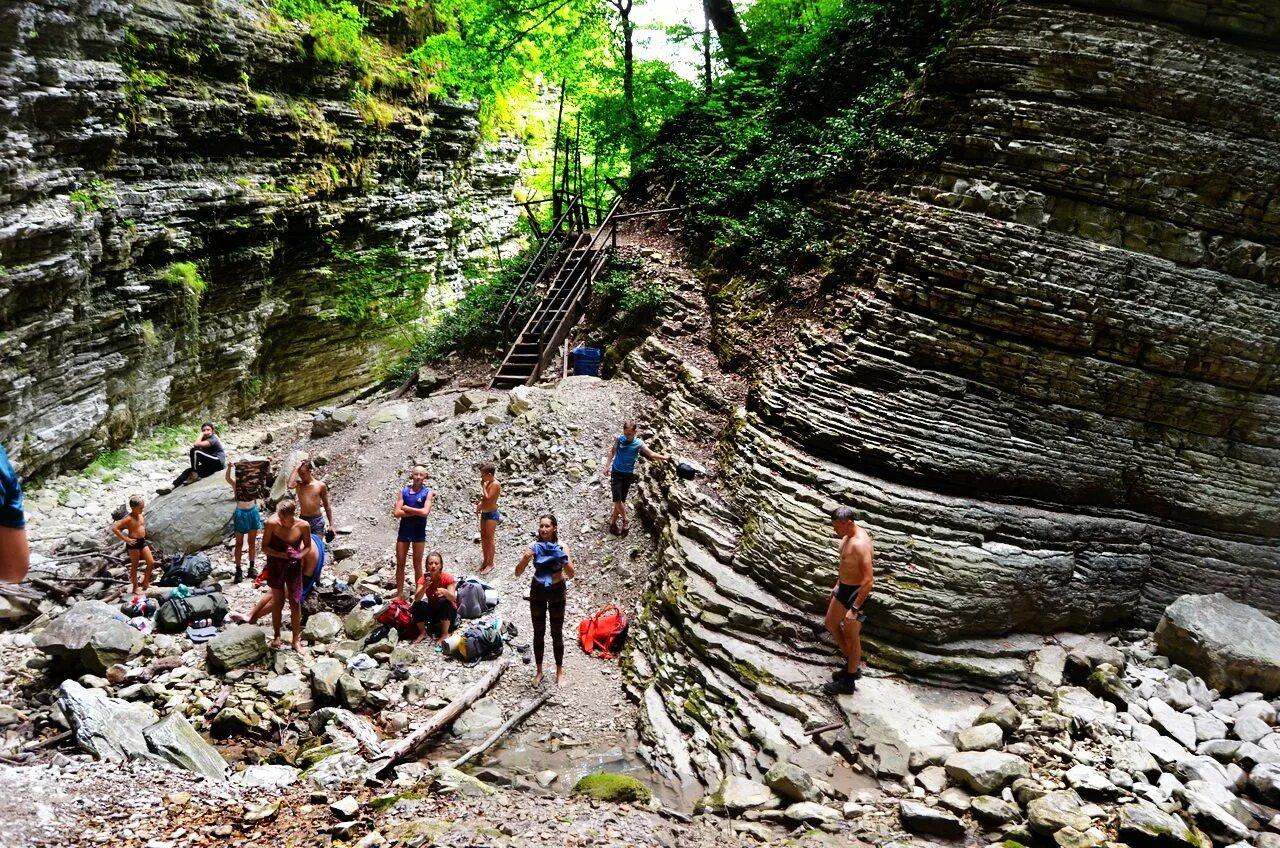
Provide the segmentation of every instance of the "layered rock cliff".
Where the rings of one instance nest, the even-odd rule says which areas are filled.
[[[265,4],[234,2],[23,0],[0,9],[0,436],[26,475],[73,464],[159,420],[234,414],[268,405],[309,403],[369,384],[387,352],[389,305],[408,300],[430,306],[458,292],[471,263],[488,262],[512,235],[515,145],[482,143],[474,106],[429,99],[413,84],[383,80],[356,87],[357,69],[317,60],[305,27],[274,16]]]
[[[836,548],[827,510],[849,504],[875,538],[876,585],[865,633],[878,664],[993,685],[1025,679],[1035,634],[1152,623],[1183,592],[1220,592],[1280,615],[1280,100],[1280,11],[1246,0],[1183,4],[1135,2],[1012,2],[957,36],[926,80],[916,117],[943,142],[936,164],[822,200],[859,252],[823,284],[823,298],[721,436],[722,492],[692,491],[658,475],[648,488],[664,544],[663,565],[639,637],[632,680],[647,709],[647,737],[674,773],[690,766],[709,783],[723,770],[751,770],[804,745],[797,724],[825,708],[808,694],[834,666],[834,652],[814,631],[835,578]],[[725,410],[713,382],[653,341],[628,363],[632,376],[664,397],[670,438],[695,438],[699,413]]]

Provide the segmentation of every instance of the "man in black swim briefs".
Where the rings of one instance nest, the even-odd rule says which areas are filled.
[[[839,575],[831,595],[825,620],[826,628],[835,639],[846,659],[846,667],[834,673],[832,680],[822,687],[829,695],[850,694],[855,691],[856,681],[861,675],[861,656],[860,631],[865,615],[862,611],[874,584],[872,565],[873,543],[869,534],[855,523],[853,509],[839,506],[831,514],[832,528],[841,539]]]

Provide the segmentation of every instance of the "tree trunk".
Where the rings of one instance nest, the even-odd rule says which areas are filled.
[[[715,29],[727,63],[733,69],[749,51],[749,44],[735,9],[731,0],[703,0],[704,12]]]
[[[504,657],[488,673],[447,706],[441,709],[399,741],[384,748],[382,754],[370,762],[365,774],[367,778],[375,778],[381,773],[416,753],[429,738],[449,725],[472,704],[483,696],[495,685],[507,668],[513,661],[511,657]]]
[[[709,15],[706,15],[704,6],[704,29],[702,33],[704,68],[704,93],[708,98],[711,94],[713,85],[711,41],[711,30],[712,26]]]
[[[620,14],[623,37],[623,89],[628,130],[630,137],[629,146],[634,153],[639,146],[639,122],[635,104],[634,81],[634,24],[631,20],[632,0],[626,0],[618,5]]]

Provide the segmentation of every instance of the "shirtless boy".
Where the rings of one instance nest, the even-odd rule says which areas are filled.
[[[335,523],[327,484],[314,477],[314,467],[311,459],[303,459],[292,473],[288,482],[288,488],[294,491],[299,509],[300,517],[310,525],[312,534],[321,536],[327,541],[332,541],[335,531],[326,528],[326,518],[330,529]]]
[[[312,540],[309,525],[296,517],[297,507],[293,500],[285,499],[279,502],[275,514],[266,521],[263,539],[263,549],[266,556],[266,581],[272,592],[271,612],[273,629],[272,647],[280,647],[281,641],[282,611],[287,599],[291,614],[292,644],[294,650],[301,653],[301,597],[304,584],[303,560]]]
[[[481,484],[481,498],[476,507],[476,512],[479,516],[482,553],[482,566],[478,574],[485,575],[495,567],[496,544],[495,537],[498,524],[503,520],[497,505],[502,486],[495,476],[495,466],[490,463],[485,463],[480,466]]]
[[[826,629],[835,639],[846,659],[846,667],[835,672],[831,681],[823,686],[824,691],[833,695],[854,693],[856,681],[861,675],[861,656],[860,633],[865,614],[862,610],[873,587],[874,581],[872,565],[873,543],[871,536],[854,522],[854,511],[848,507],[838,507],[831,512],[831,527],[841,539],[838,581],[833,588],[825,620]]]
[[[129,500],[130,513],[113,525],[112,531],[125,545],[125,549],[130,561],[130,575],[132,594],[136,595],[150,587],[155,562],[146,534],[144,511],[144,498],[140,495],[132,495]],[[141,587],[138,581],[138,568],[140,559],[145,561],[146,565]]]

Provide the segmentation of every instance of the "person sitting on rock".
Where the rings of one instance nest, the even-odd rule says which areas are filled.
[[[130,513],[112,526],[112,533],[125,544],[125,550],[130,562],[130,577],[132,594],[136,595],[150,587],[155,561],[146,534],[144,511],[145,502],[141,495],[134,495],[129,498]],[[138,571],[140,559],[146,562],[145,570],[141,586],[138,580]]]
[[[418,583],[411,611],[412,617],[418,628],[418,636],[413,640],[415,644],[423,641],[430,631],[439,643],[443,642],[457,626],[458,616],[457,582],[454,576],[443,571],[443,557],[440,552],[434,551],[426,556],[426,574]]]
[[[303,561],[306,551],[313,546],[309,525],[298,519],[296,503],[289,499],[282,499],[277,506],[276,513],[266,521],[262,547],[266,556],[266,581],[271,590],[271,611],[273,630],[272,648],[281,646],[282,609],[287,600],[291,615],[292,647],[301,654],[301,599],[305,580]]]
[[[189,450],[189,468],[180,473],[173,483],[174,488],[205,478],[224,468],[226,464],[226,454],[224,446],[216,434],[215,426],[210,422],[204,422],[201,426],[201,437],[194,442]]]
[[[9,460],[4,448],[0,444],[0,581],[19,582],[26,577],[29,567],[29,543],[26,530],[21,483]]]
[[[300,517],[311,525],[311,532],[315,535],[323,536],[326,541],[332,541],[334,534],[332,527],[335,522],[329,496],[329,489],[326,483],[314,477],[314,465],[311,459],[302,459],[290,475],[287,486],[294,493],[299,506]],[[326,517],[329,524],[326,528]]]
[[[482,575],[489,573],[495,566],[496,550],[496,529],[502,519],[497,503],[502,489],[501,484],[495,477],[496,467],[491,463],[484,463],[479,468],[481,480],[481,497],[475,508],[480,520],[480,535],[482,550],[482,564],[478,573]]]
[[[539,687],[544,679],[543,662],[547,621],[549,617],[556,672],[557,687],[565,687],[563,631],[563,624],[566,607],[566,578],[574,578],[575,570],[568,550],[558,542],[558,522],[553,514],[540,515],[536,542],[526,550],[515,571],[518,578],[532,561],[534,565],[534,574],[530,585],[529,600],[533,631],[533,645],[536,667],[532,687]]]
[[[234,582],[239,583],[243,579],[242,562],[243,549],[247,537],[249,562],[248,576],[251,580],[257,576],[256,559],[258,533],[264,528],[258,503],[258,499],[264,496],[265,480],[260,473],[261,461],[251,460],[227,465],[224,477],[233,490],[237,505],[233,514],[233,526],[235,534],[234,554],[235,568]]]
[[[635,478],[635,467],[638,455],[650,461],[670,462],[672,457],[650,450],[637,435],[637,421],[628,419],[623,426],[623,433],[614,439],[603,473],[606,478],[611,478],[612,508],[609,525],[611,532],[624,536],[629,530],[629,522],[626,512],[625,502]]]
[[[425,467],[416,464],[411,471],[411,482],[399,492],[393,513],[394,517],[400,519],[396,547],[396,597],[403,597],[406,559],[411,545],[413,554],[414,586],[422,579],[423,554],[426,540],[426,524],[434,503],[434,495],[425,482],[427,475]]]
[[[846,659],[846,667],[835,672],[832,680],[822,687],[829,695],[850,694],[855,691],[857,679],[861,677],[861,659],[860,630],[866,616],[862,610],[872,590],[874,582],[872,565],[873,543],[871,536],[854,522],[854,511],[848,507],[838,507],[831,512],[831,526],[841,540],[838,578],[831,595],[825,621],[827,630],[833,637]]]

